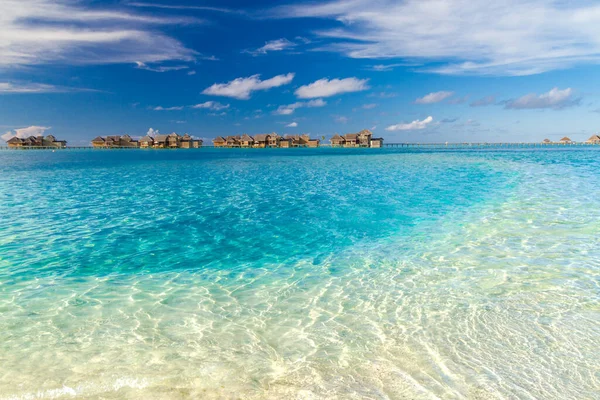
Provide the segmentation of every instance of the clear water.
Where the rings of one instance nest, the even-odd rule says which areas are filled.
[[[486,151],[352,150],[201,150],[181,151],[58,151],[0,152],[0,399],[69,398],[136,398],[461,399],[600,399],[600,151],[595,149]]]

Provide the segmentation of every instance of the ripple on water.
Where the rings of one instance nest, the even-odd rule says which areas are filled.
[[[600,211],[589,206],[600,193],[595,152],[404,153],[386,152],[368,154],[321,151],[301,153],[233,153],[204,152],[153,152],[51,153],[1,155],[0,171],[16,168],[32,173],[24,183],[13,174],[0,174],[0,213],[0,243],[0,398],[65,398],[76,396],[107,398],[482,398],[595,398],[599,392],[600,328]]]

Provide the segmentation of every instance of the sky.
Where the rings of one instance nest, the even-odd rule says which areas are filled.
[[[600,131],[600,5],[597,1],[503,0],[341,0],[310,2],[305,1],[177,0],[0,0],[0,138],[52,134],[72,145],[87,145],[96,136],[128,134],[139,137],[151,133],[185,133],[208,140],[221,135],[269,133],[292,134],[308,133],[317,138],[369,129],[389,143],[422,142],[538,142],[546,138],[557,141],[565,135],[580,142]]]

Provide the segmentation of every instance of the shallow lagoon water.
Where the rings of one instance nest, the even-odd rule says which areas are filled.
[[[249,150],[0,152],[0,398],[232,398],[513,399],[593,399],[600,394],[600,183],[600,151],[594,148],[488,151],[333,149]]]

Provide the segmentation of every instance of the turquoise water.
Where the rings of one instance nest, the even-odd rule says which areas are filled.
[[[448,399],[591,399],[600,397],[600,150],[582,149],[482,151],[331,149],[252,150],[0,152],[0,399],[61,398],[151,398]]]

